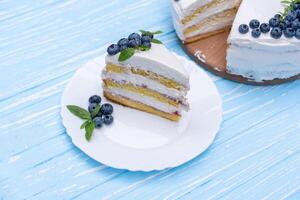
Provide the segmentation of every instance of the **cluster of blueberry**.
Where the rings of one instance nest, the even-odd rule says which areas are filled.
[[[277,14],[272,18],[269,21],[269,23],[260,23],[258,20],[254,19],[250,21],[249,26],[246,24],[241,24],[239,27],[239,32],[243,34],[244,34],[248,33],[250,28],[252,29],[251,33],[254,38],[256,38],[260,37],[262,33],[266,33],[265,34],[270,32],[271,37],[275,39],[281,38],[283,34],[286,38],[290,38],[294,37],[298,39],[300,39],[300,3],[296,3],[291,6],[291,8],[287,13],[283,15]]]
[[[125,49],[130,48],[136,48],[141,46],[145,48],[151,48],[151,42],[154,36],[153,35],[151,32],[143,32],[142,35],[138,34],[139,33],[133,33],[128,36],[128,38],[123,38],[119,40],[117,44],[113,44],[108,47],[107,49],[107,53],[110,55],[115,55]]]
[[[97,95],[94,95],[89,98],[89,103],[88,110],[92,116],[92,112],[93,114],[94,112],[93,121],[96,129],[97,128],[101,128],[103,124],[108,125],[110,125],[113,121],[113,117],[112,115],[113,111],[113,107],[111,104],[107,103],[101,105],[100,110],[96,114],[94,113],[98,105],[100,105],[101,101],[102,101],[101,97]]]

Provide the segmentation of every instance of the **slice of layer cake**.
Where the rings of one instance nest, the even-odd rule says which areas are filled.
[[[189,88],[189,75],[176,56],[172,53],[162,44],[157,40],[153,38],[153,34],[149,32],[144,32],[141,37],[138,33],[131,34],[128,38],[119,40],[118,44],[112,45],[108,48],[108,54],[106,57],[106,66],[102,74],[104,96],[114,102],[133,108],[163,117],[176,122],[180,119],[182,111],[188,111],[188,105],[186,97]]]
[[[174,25],[178,36],[185,43],[194,41],[199,39],[213,35],[226,30],[230,28],[231,26],[241,1],[242,0],[172,0],[172,12]]]

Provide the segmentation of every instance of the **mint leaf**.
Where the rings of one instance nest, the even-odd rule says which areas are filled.
[[[100,109],[100,105],[98,104],[95,109],[92,113],[92,119],[94,117],[99,113]]]
[[[85,127],[85,132],[86,130],[85,137],[87,141],[90,141],[91,138],[95,127],[94,123],[91,121],[89,121]]]
[[[119,56],[118,61],[124,61],[128,59],[134,55],[135,51],[136,50],[132,48],[129,48],[122,50]]]
[[[143,34],[151,34],[151,32],[149,31],[141,30],[139,31]]]
[[[154,38],[150,40],[152,41],[150,42],[158,44],[162,44],[163,43],[159,40]]]
[[[90,121],[86,121],[81,125],[80,129],[84,129],[89,122]]]
[[[144,45],[140,45],[139,47],[138,45],[138,50],[143,51],[147,51],[151,48],[149,47]]]
[[[89,120],[91,119],[90,114],[88,111],[78,106],[72,105],[67,105],[68,110],[73,114],[78,117],[82,119]]]
[[[160,31],[156,31],[151,33],[154,35],[157,34],[162,34],[164,32]]]

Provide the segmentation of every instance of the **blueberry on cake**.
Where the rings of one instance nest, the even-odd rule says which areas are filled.
[[[104,96],[108,99],[119,104],[140,110],[174,121],[180,121],[182,111],[187,111],[189,106],[187,102],[186,96],[189,89],[189,75],[177,57],[172,53],[158,40],[153,36],[161,32],[155,32],[141,31],[143,34],[133,33],[126,38],[122,38],[115,44],[110,45],[107,50],[106,62],[106,66],[102,73],[103,86]]]

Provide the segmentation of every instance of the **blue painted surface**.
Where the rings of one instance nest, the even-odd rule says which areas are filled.
[[[300,199],[300,81],[272,87],[258,87],[242,85],[225,80],[210,74],[221,93],[224,103],[224,121],[215,142],[205,153],[183,166],[163,171],[146,173],[112,169],[95,162],[73,146],[62,125],[60,115],[60,99],[65,86],[78,67],[89,60],[104,53],[107,45],[134,30],[143,29],[164,31],[160,38],[171,49],[181,55],[185,55],[176,39],[169,12],[169,0],[98,0],[74,0],[64,1],[52,0],[36,1],[32,0],[24,1],[2,0],[0,4],[0,153],[0,199],[231,199]]]

